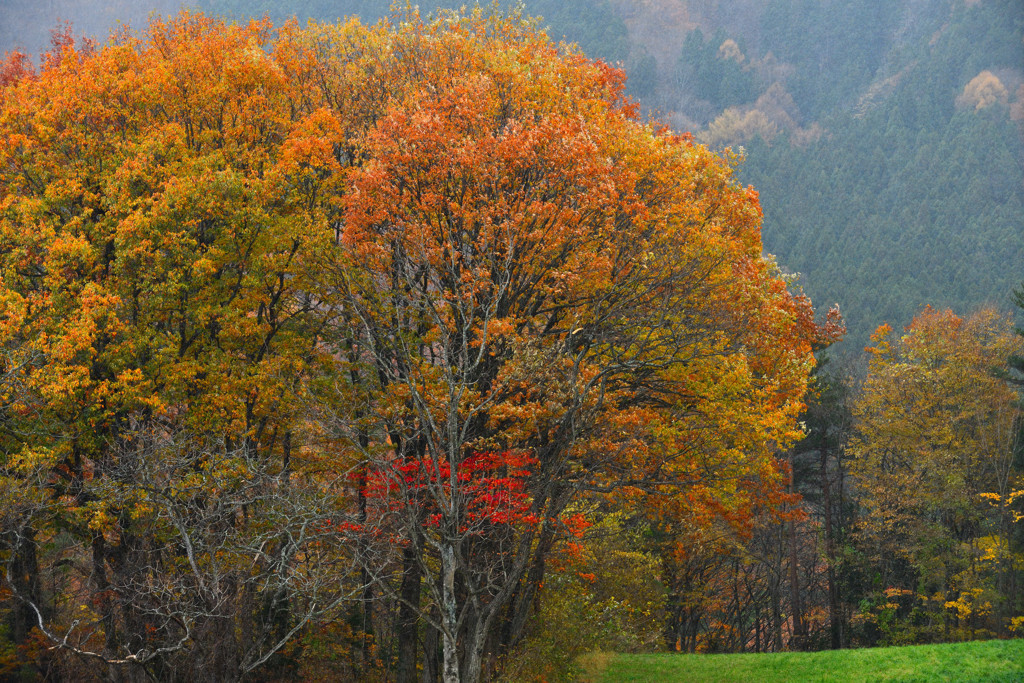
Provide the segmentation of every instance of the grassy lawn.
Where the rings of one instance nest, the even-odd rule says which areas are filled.
[[[1013,640],[801,653],[709,655],[686,655],[668,654],[646,655],[593,654],[585,659],[586,680],[595,683],[647,683],[701,681],[729,682],[816,681],[846,682],[851,681],[957,681],[1024,681],[1024,639]]]

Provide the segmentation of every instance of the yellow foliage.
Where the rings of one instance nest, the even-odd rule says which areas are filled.
[[[745,57],[738,45],[733,39],[729,38],[724,41],[720,46],[718,50],[718,54],[719,58],[736,61],[737,63],[741,63],[744,61]]]
[[[752,109],[745,112],[737,108],[728,108],[713,121],[709,125],[707,130],[701,136],[705,143],[714,148],[731,144],[736,144],[748,141],[758,136],[767,141],[773,140],[781,131],[778,125],[759,109]]]
[[[973,107],[976,111],[997,104],[1004,104],[1008,103],[1008,92],[1006,88],[997,76],[988,70],[984,70],[968,82],[961,94],[957,99],[957,103],[962,106]]]

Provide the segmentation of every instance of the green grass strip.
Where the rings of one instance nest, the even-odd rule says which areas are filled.
[[[762,683],[800,681],[836,682],[879,681],[921,682],[945,681],[968,682],[980,681],[1024,682],[1024,639],[932,645],[797,653],[691,655],[687,654],[634,655],[595,653],[585,658],[582,663],[586,674],[585,680],[595,683],[755,682]]]

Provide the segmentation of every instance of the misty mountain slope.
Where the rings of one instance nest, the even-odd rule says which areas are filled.
[[[851,325],[851,346],[862,346],[871,330],[884,320],[901,327],[925,304],[965,311],[987,303],[1008,309],[1010,290],[1024,278],[1024,91],[1021,87],[1024,65],[1024,9],[1011,1],[951,5],[941,27],[919,42],[898,45],[852,108],[852,98],[840,101],[821,119],[824,135],[798,147],[788,135],[768,143],[762,136],[748,142],[748,161],[742,177],[761,190],[765,210],[764,243],[784,266],[803,273],[803,284],[818,303],[839,301]]]
[[[880,2],[873,0],[720,0],[714,3],[685,0],[616,1],[629,31],[634,53],[650,56],[656,73],[644,75],[643,87],[631,86],[644,104],[713,147],[745,147],[746,160],[740,178],[759,189],[765,211],[764,244],[785,269],[801,273],[801,282],[820,308],[839,301],[851,327],[847,351],[863,346],[872,330],[884,320],[900,328],[926,303],[964,311],[989,303],[1008,309],[1010,289],[1024,278],[1024,141],[1024,6],[1016,0],[964,0]]]

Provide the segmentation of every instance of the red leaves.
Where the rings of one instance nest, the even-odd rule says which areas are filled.
[[[447,460],[436,462],[429,458],[416,459],[379,464],[366,478],[366,495],[383,503],[385,508],[393,512],[414,507],[424,517],[426,526],[438,528],[446,521],[455,521],[461,533],[482,534],[488,525],[536,524],[539,520],[536,515],[530,514],[531,500],[526,485],[537,463],[537,459],[526,453],[508,450],[501,452],[473,452],[457,465],[454,476]],[[445,512],[439,506],[456,499],[447,509],[457,511],[458,519],[447,520]]]
[[[65,23],[61,26],[51,30],[51,51],[43,55],[44,68],[56,67],[65,59],[76,57],[76,49],[83,56],[89,56],[95,53],[95,42],[88,38],[83,38],[80,43],[75,38],[70,23]]]
[[[16,51],[6,53],[4,60],[0,64],[0,90],[18,82],[24,79],[34,78],[36,74],[30,58],[26,54]]]
[[[834,304],[827,312],[825,323],[819,327],[817,345],[822,348],[837,342],[844,337],[847,330],[845,322],[840,312],[838,304]]]

